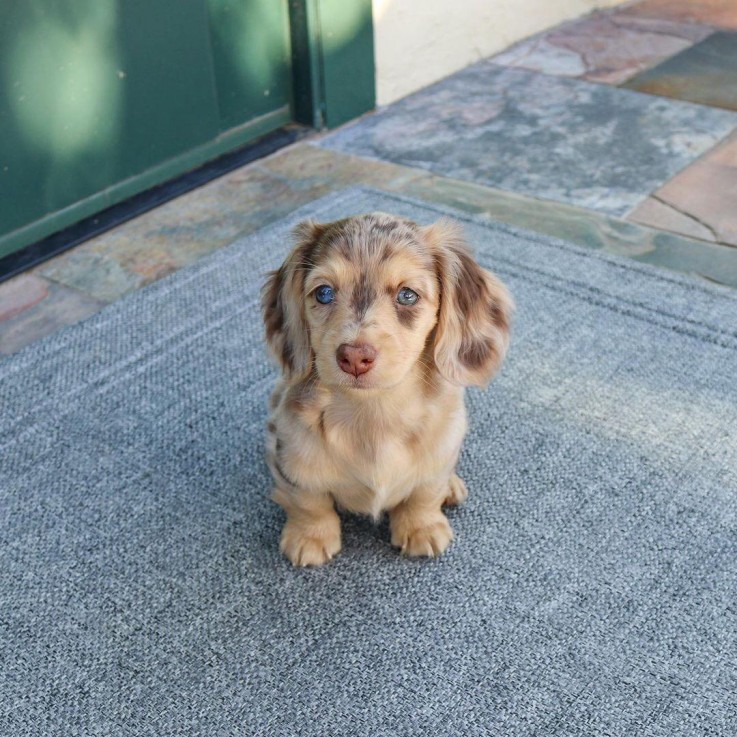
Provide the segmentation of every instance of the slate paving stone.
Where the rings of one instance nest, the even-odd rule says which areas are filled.
[[[627,88],[655,95],[690,101],[704,105],[732,110],[737,110],[737,32],[724,32],[715,33],[693,47],[682,52],[655,67],[636,76],[625,84]]]
[[[560,26],[519,43],[491,59],[497,64],[562,76],[578,78],[612,84],[620,84],[641,71],[691,46],[714,32],[710,26],[619,15],[612,13],[595,13],[584,18]]]
[[[24,299],[20,299],[21,308],[4,319],[0,319],[0,355],[8,355],[64,327],[78,322],[92,315],[104,307],[105,303],[62,285],[46,281],[42,286],[43,296],[32,304],[24,303]],[[40,288],[39,284],[30,285],[26,274],[12,279],[0,286],[6,295],[15,290],[20,290],[27,294]],[[43,281],[32,276],[33,281]],[[39,292],[35,291],[36,296],[40,296]]]
[[[737,3],[733,0],[646,0],[642,2],[633,4],[619,10],[622,15],[626,15],[708,24],[716,27],[737,30]]]
[[[629,220],[665,230],[712,242],[717,242],[717,237],[713,229],[670,204],[654,193],[642,203],[628,216]]]
[[[435,173],[488,186],[582,206],[613,215],[625,215],[653,191],[737,128],[737,114],[583,81],[555,77],[519,69],[505,68],[485,60],[322,139],[318,144],[331,149],[429,170]]]
[[[99,300],[112,301],[196,261],[205,255],[281,217],[310,199],[310,192],[300,192],[257,166],[250,166],[233,172],[170,202],[47,262],[36,269],[39,275],[83,292]]]
[[[694,21],[642,16],[634,14],[627,14],[626,8],[605,11],[613,24],[620,28],[644,33],[659,34],[680,38],[695,43],[699,42],[715,31],[715,27],[707,23],[699,23]]]
[[[112,302],[144,285],[143,278],[125,269],[120,262],[124,256],[127,247],[143,248],[144,244],[136,238],[135,234],[125,229],[117,229],[110,232],[118,248],[117,252],[100,252],[97,247],[97,239],[83,244],[60,255],[38,267],[35,272],[54,282],[68,286],[103,302]]]
[[[41,302],[48,296],[49,281],[30,274],[22,274],[1,284],[0,285],[0,322],[10,319]]]
[[[682,234],[692,234],[698,229],[705,240],[737,246],[737,133],[722,144],[674,177],[631,213],[629,219],[644,224]]]

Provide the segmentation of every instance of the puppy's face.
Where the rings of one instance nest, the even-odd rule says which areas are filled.
[[[268,343],[289,376],[300,377],[316,371],[321,383],[347,391],[383,389],[398,385],[416,367],[436,371],[457,384],[485,384],[501,361],[507,344],[511,301],[502,284],[475,263],[453,225],[444,221],[428,228],[378,212],[326,224],[304,223],[296,229],[297,245],[279,270],[271,274],[264,288],[263,303]]]
[[[397,219],[378,215],[341,222],[323,232],[312,255],[313,267],[306,276],[303,293],[306,320],[318,375],[326,385],[349,389],[374,389],[391,387],[401,382],[421,357],[428,335],[437,322],[439,289],[432,257],[416,229]]]

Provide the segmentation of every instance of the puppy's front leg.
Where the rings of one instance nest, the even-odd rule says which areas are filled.
[[[453,473],[449,481],[447,493],[445,498],[443,504],[449,506],[454,506],[462,504],[468,498],[468,492],[465,483],[457,474]]]
[[[335,510],[332,497],[328,494],[315,494],[307,492],[297,493],[276,487],[271,497],[287,512],[287,520],[282,530],[279,550],[296,566],[316,566],[324,564],[341,550],[340,520]]]
[[[447,493],[448,483],[446,479],[440,486],[423,486],[416,488],[408,498],[389,512],[392,545],[401,549],[402,553],[412,556],[437,556],[444,552],[454,537],[449,523],[441,508]]]

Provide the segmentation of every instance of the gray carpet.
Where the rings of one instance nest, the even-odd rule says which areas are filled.
[[[342,554],[320,570],[294,570],[276,551],[283,513],[270,501],[262,438],[266,399],[275,375],[264,357],[256,292],[266,269],[275,266],[288,249],[287,222],[262,231],[0,364],[0,629],[0,735],[317,735],[683,736],[737,734],[737,322],[736,294],[461,215],[482,263],[497,270],[514,292],[519,308],[510,359],[490,391],[469,393],[472,426],[459,467],[471,491],[467,505],[450,513],[458,539],[444,557],[431,561],[404,560],[389,546],[387,525],[347,516]],[[439,208],[365,190],[352,190],[317,203],[297,215],[326,219],[379,208],[428,222],[439,216]]]

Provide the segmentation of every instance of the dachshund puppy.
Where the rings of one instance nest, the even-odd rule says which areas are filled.
[[[441,506],[461,503],[467,496],[466,486],[454,470],[467,426],[463,387],[486,385],[502,362],[509,340],[512,299],[498,279],[475,263],[456,225],[446,219],[428,227],[378,212],[324,224],[304,222],[295,229],[296,245],[281,267],[269,275],[261,296],[268,344],[284,372],[272,396],[267,438],[267,459],[275,484],[272,497],[287,514],[279,548],[295,566],[322,565],[341,550],[340,520],[335,507],[377,518],[385,511],[389,512],[392,544],[411,556],[436,556],[445,550],[454,536]]]

